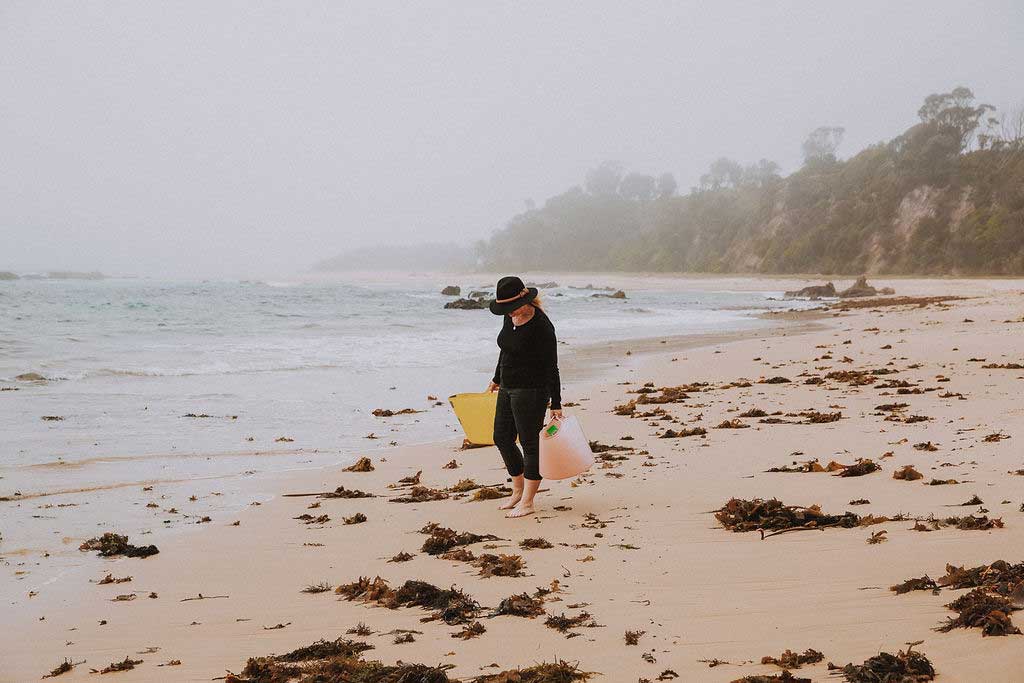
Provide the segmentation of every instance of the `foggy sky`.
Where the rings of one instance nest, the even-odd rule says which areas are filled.
[[[631,171],[674,173],[683,192],[722,154],[745,163],[768,157],[790,172],[800,164],[800,142],[817,125],[846,126],[840,157],[895,135],[916,121],[916,111],[926,94],[966,84],[983,100],[999,107],[1024,103],[1024,6],[1019,2],[595,2],[359,2],[57,2],[0,0],[0,269],[98,269],[110,273],[179,276],[261,276],[298,272],[355,244],[482,239],[524,207],[582,182],[585,171],[608,158],[623,161]]]

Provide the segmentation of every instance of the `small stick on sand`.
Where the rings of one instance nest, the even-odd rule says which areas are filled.
[[[200,593],[195,597],[191,597],[180,600],[180,602],[190,601],[197,600],[214,599],[223,598],[230,598],[226,595],[204,596],[204,595]]]

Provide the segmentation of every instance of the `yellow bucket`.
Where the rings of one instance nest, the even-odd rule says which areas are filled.
[[[497,392],[482,392],[480,393],[461,393],[450,396],[449,401],[464,431],[467,440],[473,445],[493,445],[493,428],[496,409]]]

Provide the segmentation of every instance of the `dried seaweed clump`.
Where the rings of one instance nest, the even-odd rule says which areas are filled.
[[[645,634],[645,631],[641,630],[637,631],[632,631],[628,630],[624,632],[624,641],[627,646],[636,646],[639,642],[639,638]]]
[[[714,514],[727,530],[738,532],[746,532],[760,529],[775,531],[794,528],[816,528],[833,527],[852,528],[859,525],[860,518],[852,512],[847,512],[842,515],[827,515],[816,505],[810,507],[794,506],[787,506],[777,499],[764,500],[760,499],[746,500],[733,498]]]
[[[574,683],[587,681],[596,674],[592,672],[586,672],[579,669],[577,665],[570,664],[556,659],[556,663],[542,663],[523,669],[509,670],[477,677],[469,680],[469,683]]]
[[[521,557],[517,555],[495,554],[486,553],[479,556],[471,563],[480,568],[479,575],[486,578],[495,576],[510,577],[517,577],[524,576],[525,565]]]
[[[471,498],[472,501],[484,501],[507,497],[512,493],[511,489],[503,486],[497,487],[488,486],[475,490]]]
[[[80,545],[80,551],[98,551],[101,557],[110,557],[122,555],[129,557],[145,558],[160,552],[155,545],[141,546],[129,545],[127,536],[116,534],[112,532],[106,532],[102,536],[89,539]]]
[[[913,466],[908,464],[893,472],[893,478],[899,480],[912,481],[922,479],[924,475],[917,471]]]
[[[821,412],[814,410],[807,410],[799,413],[799,415],[806,418],[805,424],[817,424],[834,422],[842,419],[842,412]]]
[[[435,667],[419,664],[399,663],[393,666],[385,665],[378,661],[366,661],[356,656],[337,655],[302,662],[298,664],[283,663],[274,657],[255,657],[248,660],[240,676],[229,672],[223,680],[227,683],[287,683],[293,680],[297,683],[397,683],[452,683],[446,673],[455,665],[443,665]]]
[[[833,476],[846,477],[853,477],[866,475],[880,470],[882,468],[870,459],[858,459],[855,464],[846,467]]]
[[[449,496],[448,492],[419,485],[414,485],[407,495],[389,499],[390,502],[401,503],[416,503],[434,501],[447,499]]]
[[[89,672],[103,674],[115,672],[119,672],[132,670],[138,665],[144,662],[141,660],[133,660],[128,656],[126,656],[125,660],[111,663],[106,667],[100,670],[92,669]]]
[[[367,516],[360,512],[358,512],[353,515],[349,517],[343,517],[343,521],[345,525],[350,525],[363,523],[367,521]]]
[[[988,565],[983,565],[972,568],[957,567],[953,565],[946,564],[946,574],[938,579],[938,584],[943,587],[955,589],[986,587],[1001,595],[1009,596],[1017,589],[1024,588],[1024,562],[1012,564],[1002,560],[998,560]]]
[[[557,616],[549,616],[544,625],[563,633],[565,633],[574,628],[592,628],[600,626],[589,613],[584,611],[573,617],[568,617],[563,613]]]
[[[375,469],[369,457],[363,456],[357,462],[350,466],[343,469],[343,471],[352,472],[371,472]]]
[[[555,546],[543,538],[528,538],[520,541],[519,545],[523,550],[534,549],[549,549]]]
[[[42,676],[43,679],[59,676],[65,673],[72,671],[77,664],[65,658],[63,662],[49,672],[51,673]]]
[[[401,551],[388,560],[387,562],[392,563],[399,563],[408,561],[412,559],[413,555],[404,551]]]
[[[985,588],[976,588],[946,605],[959,614],[954,618],[949,618],[946,623],[935,629],[941,632],[947,632],[957,628],[980,628],[984,636],[1000,636],[1021,633],[1020,629],[1013,625],[1010,616],[1011,612],[1018,608],[1007,598],[989,593]]]
[[[283,662],[300,662],[339,656],[344,657],[355,657],[364,651],[371,650],[374,646],[364,642],[340,638],[333,641],[323,639],[316,641],[310,645],[298,648],[286,654],[274,657],[275,660]]]
[[[643,392],[635,400],[637,404],[658,404],[677,403],[689,398],[688,393],[705,391],[710,385],[707,383],[694,383],[690,384],[682,385],[671,387],[662,387],[655,389],[652,387],[644,387],[648,390]],[[661,396],[654,396],[654,392],[660,392]]]
[[[928,590],[938,594],[939,588],[935,581],[926,575],[919,578],[911,578],[899,584],[890,587],[890,590],[898,594],[903,594],[914,591],[921,590]]]
[[[491,534],[477,534],[469,532],[459,532],[432,522],[420,529],[420,533],[429,534],[422,547],[422,551],[430,555],[439,555],[459,546],[469,545],[484,541],[492,541],[503,540]]]
[[[761,664],[772,664],[784,669],[797,669],[806,664],[812,664],[820,662],[824,659],[824,655],[820,652],[809,648],[802,653],[796,653],[788,649],[778,656],[780,657],[764,656],[761,660]]]
[[[863,664],[857,665],[850,663],[841,668],[829,663],[829,671],[838,670],[848,683],[923,683],[935,679],[935,669],[926,656],[912,649],[918,643],[908,644],[907,651],[900,651],[895,655],[884,652],[869,658]]]
[[[816,458],[808,461],[795,462],[791,465],[773,467],[766,471],[772,473],[812,473],[825,472],[826,468],[820,464]]]
[[[347,489],[343,486],[339,486],[332,492],[326,492],[318,495],[319,498],[330,499],[346,499],[369,498],[373,497],[375,495],[358,490]]]
[[[521,617],[532,618],[544,614],[543,599],[537,596],[532,597],[525,593],[510,596],[501,601],[493,614],[494,616],[503,615],[517,616]]]
[[[680,430],[666,429],[658,438],[680,438],[692,436],[702,436],[707,434],[706,429],[697,425],[696,427],[688,428],[685,427]]]
[[[329,582],[321,582],[317,584],[312,584],[301,590],[302,593],[315,594],[331,591],[333,587]]]
[[[843,370],[839,371],[832,371],[826,374],[824,378],[849,384],[852,386],[862,386],[871,384],[877,381],[877,377],[869,370]]]
[[[749,428],[751,425],[744,423],[738,419],[734,419],[730,420],[723,420],[722,422],[715,426],[715,428],[720,429],[734,429]]]
[[[809,679],[795,676],[785,669],[781,674],[773,675],[756,675],[746,676],[735,680],[730,683],[814,683]]]
[[[477,617],[481,607],[475,600],[457,588],[442,589],[423,581],[415,580],[408,580],[396,590],[390,587],[387,582],[379,576],[372,580],[362,576],[355,582],[339,586],[335,592],[349,600],[360,600],[364,602],[373,602],[390,609],[416,606],[433,611],[431,615],[421,621],[443,620],[450,625],[469,623]]]
[[[468,640],[479,636],[486,632],[486,629],[482,623],[477,621],[462,627],[461,631],[451,634],[451,637],[464,640]]]

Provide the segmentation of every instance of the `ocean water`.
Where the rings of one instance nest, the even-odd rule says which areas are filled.
[[[0,494],[17,502],[0,503],[0,554],[14,546],[43,551],[50,536],[68,534],[68,525],[101,529],[116,518],[119,526],[144,527],[153,521],[136,507],[113,513],[145,485],[169,501],[189,490],[200,500],[188,512],[195,515],[247,505],[254,495],[251,481],[284,469],[327,466],[350,461],[382,445],[433,441],[461,434],[446,400],[452,393],[483,390],[493,372],[500,319],[485,311],[445,310],[441,287],[454,282],[469,290],[493,290],[493,281],[464,276],[441,279],[427,276],[386,280],[266,282],[183,282],[125,279],[91,281],[27,280],[0,282],[0,389],[0,469]],[[560,340],[564,400],[572,400],[573,352],[586,345],[610,341],[766,327],[753,313],[808,304],[777,300],[778,291],[734,291],[618,277],[615,284],[627,290],[627,300],[592,297],[595,291],[564,286],[542,290]],[[413,408],[424,412],[385,419],[370,414],[374,408]],[[29,371],[46,377],[42,383],[15,379]],[[23,526],[14,520],[30,512],[34,521]]]

